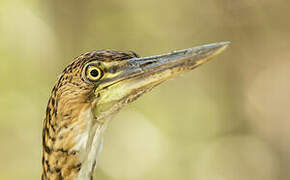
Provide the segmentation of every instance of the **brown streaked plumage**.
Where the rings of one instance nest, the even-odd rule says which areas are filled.
[[[182,73],[190,70],[205,62],[225,49],[228,44],[227,42],[219,43],[196,47],[163,55],[141,58],[135,52],[125,52],[109,50],[104,50],[87,53],[76,58],[67,66],[59,77],[55,85],[52,90],[46,110],[46,115],[43,126],[42,153],[42,179],[47,180],[63,180],[82,179],[80,180],[92,179],[98,153],[100,151],[102,142],[102,135],[107,125],[109,118],[125,105],[133,101],[143,94],[166,80],[174,77]]]

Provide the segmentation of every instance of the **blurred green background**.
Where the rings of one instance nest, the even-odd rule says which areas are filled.
[[[40,179],[41,159],[41,128],[49,95],[57,76],[72,58],[84,52],[99,49],[133,50],[142,56],[154,55],[203,44],[228,40],[232,42],[229,49],[210,62],[183,76],[162,85],[121,111],[111,123],[105,136],[104,148],[95,175],[97,179],[108,180],[158,180],[162,179],[171,180],[182,179],[201,180],[285,180],[290,178],[290,120],[289,116],[290,98],[290,22],[290,1],[276,0],[150,0],[143,1],[129,0],[87,1],[67,0],[0,0],[0,56],[1,60],[0,71],[0,180]]]

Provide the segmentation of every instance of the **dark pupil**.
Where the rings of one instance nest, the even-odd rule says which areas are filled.
[[[96,77],[100,74],[99,73],[95,68],[94,70],[90,71],[91,76]]]

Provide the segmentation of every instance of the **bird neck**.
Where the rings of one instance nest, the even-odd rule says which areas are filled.
[[[50,99],[47,110],[47,114],[43,128],[43,137],[42,178],[45,180],[56,180],[60,179],[67,180],[87,180],[92,179],[94,170],[95,169],[97,156],[101,149],[102,143],[102,136],[105,128],[104,124],[97,122],[94,117],[90,103],[78,103],[58,102],[58,105],[51,107],[53,104]],[[60,109],[56,107],[63,107]]]

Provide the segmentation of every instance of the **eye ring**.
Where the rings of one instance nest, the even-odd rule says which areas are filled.
[[[92,66],[88,66],[86,69],[86,75],[87,79],[91,81],[95,81],[99,80],[102,76],[103,75],[103,71],[98,67],[91,65]]]

